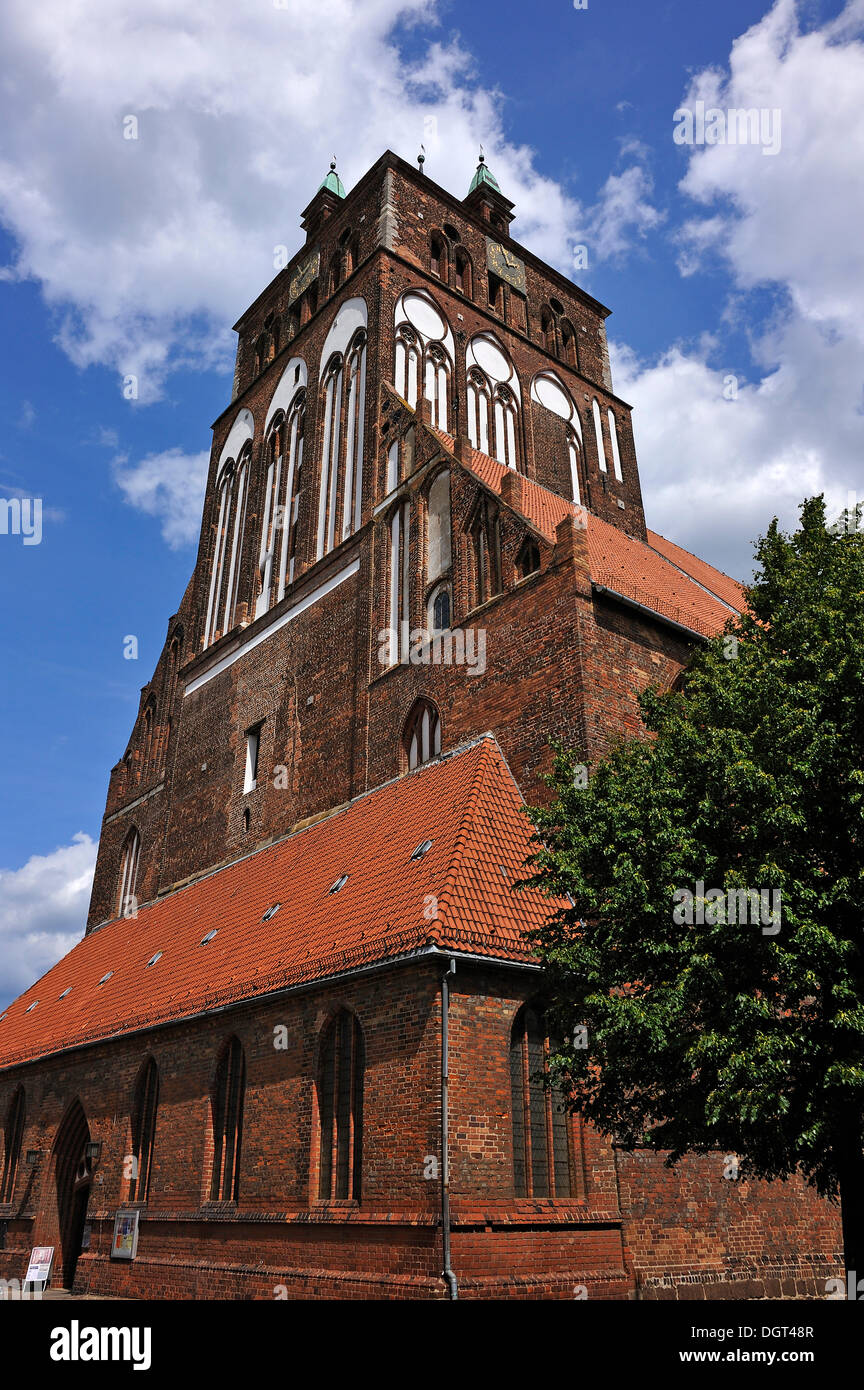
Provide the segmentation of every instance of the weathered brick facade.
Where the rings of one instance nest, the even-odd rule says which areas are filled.
[[[240,319],[233,401],[215,423],[198,558],[122,760],[111,773],[87,931],[108,941],[119,916],[140,910],[142,923],[183,887],[241,859],[253,876],[265,847],[385,786],[440,750],[445,756],[491,731],[523,796],[541,798],[552,737],[599,756],[612,738],[641,731],[637,695],[649,683],[671,684],[699,637],[720,629],[737,602],[734,582],[661,547],[646,529],[628,405],[613,394],[604,327],[608,311],[509,237],[511,206],[485,173],[460,201],[388,152],[346,198],[332,174],[303,214],[308,241]],[[363,966],[194,1011],[179,989],[173,1018],[97,1038],[89,1014],[78,1045],[19,1057],[0,1034],[0,1123],[22,1087],[27,1109],[12,1191],[0,1205],[0,1274],[20,1276],[29,1246],[54,1243],[70,1276],[70,1200],[60,1156],[86,1132],[102,1148],[95,1168],[79,1179],[92,1236],[75,1269],[75,1288],[145,1297],[445,1297],[441,1163],[450,1162],[451,1263],[461,1296],[599,1298],[817,1296],[839,1265],[837,1216],[798,1184],[741,1186],[723,1179],[723,1155],[689,1160],[672,1174],[648,1153],[623,1154],[574,1120],[567,1134],[570,1195],[515,1195],[513,1024],[539,985],[530,961],[503,958],[494,915],[483,920],[484,950],[436,948],[421,958],[382,949]],[[361,1196],[321,1198],[323,1033],[341,1008],[360,1021],[364,1047]],[[236,1194],[211,1201],[218,1060],[230,1036],[243,1046],[245,1093]],[[146,1202],[131,1202],[125,1163],[135,1148],[133,1097],[144,1060],[159,1068],[158,1114]],[[128,1263],[109,1258],[114,1213],[137,1205],[142,1212],[138,1256]],[[450,980],[448,1146],[442,1155],[442,972],[456,959]],[[415,631],[434,632],[444,592],[456,658],[442,661]],[[490,851],[505,878],[520,867],[490,833]]]

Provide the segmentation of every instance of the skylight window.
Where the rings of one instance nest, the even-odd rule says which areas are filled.
[[[214,939],[217,934],[218,929],[213,929],[205,935],[201,940],[200,944],[207,944]]]
[[[105,973],[98,983],[100,986],[108,981],[114,974],[113,970]]]
[[[265,911],[262,917],[262,923],[272,919],[281,907],[281,903],[277,902]]]
[[[160,950],[155,953],[148,961],[145,966],[149,967],[155,965],[164,953]]]
[[[0,1015],[0,1022],[2,1022],[7,1016],[7,1011]]]
[[[70,986],[63,991],[59,997],[58,1001],[63,999],[68,996],[71,992],[72,987]]]
[[[410,861],[418,861],[424,857],[432,847],[432,841],[425,840],[419,844],[410,857]]]
[[[328,891],[331,894],[337,893],[344,887],[348,880],[348,874],[343,874],[336,880]]]
[[[26,1014],[34,1010],[37,1006],[39,1001],[35,1000],[29,1005],[25,1011]]]

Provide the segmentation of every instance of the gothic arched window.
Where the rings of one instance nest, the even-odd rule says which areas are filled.
[[[123,845],[118,887],[117,916],[135,916],[137,912],[136,890],[140,852],[140,838],[138,830],[133,827],[128,833]]]
[[[580,442],[574,429],[570,428],[567,432],[568,454],[570,466],[572,495],[573,501],[580,505],[579,467],[581,454]]]
[[[429,490],[427,504],[427,561],[426,574],[427,582],[431,582],[450,569],[451,561],[450,473],[445,470],[437,475]]]
[[[182,630],[177,630],[173,635],[169,646],[165,685],[166,696],[165,703],[166,714],[170,723],[176,697],[179,672],[181,664]]]
[[[361,518],[363,473],[362,466],[365,414],[366,354],[366,332],[360,329],[351,341],[344,358],[338,353],[333,356],[324,374],[323,385],[323,403],[324,425],[318,518],[318,533],[316,555],[319,559],[359,527]]]
[[[410,511],[408,502],[404,502],[394,509],[389,523],[389,562],[388,566],[389,596],[389,664],[394,665],[407,658],[410,626]]]
[[[397,392],[412,408],[417,405],[421,355],[417,332],[404,323],[397,328],[396,337],[396,357],[395,384]]]
[[[467,252],[460,248],[455,252],[454,271],[455,288],[467,298],[472,298],[473,286],[472,265]]]
[[[4,1161],[2,1179],[0,1183],[0,1202],[12,1202],[23,1139],[26,1109],[24,1087],[18,1086],[11,1099],[7,1111],[4,1128]]]
[[[155,703],[151,698],[144,709],[140,749],[139,780],[144,780],[149,775],[153,754],[155,731]]]
[[[607,413],[614,472],[615,476],[618,481],[623,481],[622,471],[617,430],[616,422],[616,418],[612,410],[608,408]]]
[[[328,273],[328,294],[332,295],[339,288],[340,280],[341,251],[337,250],[330,258]]]
[[[511,1035],[510,1053],[514,1187],[516,1197],[569,1197],[578,1195],[572,1139],[572,1125],[560,1096],[544,1085],[544,1077],[548,1075],[548,1057],[554,1046],[550,1041],[543,1014],[529,1006],[524,1006],[515,1019]]]
[[[362,1160],[363,1100],[365,1050],[362,1029],[355,1015],[343,1009],[331,1020],[321,1039],[317,1087],[320,1134],[318,1196],[320,1200],[359,1200],[361,1195]]]
[[[569,320],[565,318],[561,320],[560,326],[561,332],[561,353],[564,360],[568,365],[574,368],[578,368],[577,341],[575,331]]]
[[[605,454],[603,439],[601,414],[599,404],[595,396],[592,400],[592,415],[599,468],[604,473],[608,471]]]
[[[484,492],[479,499],[469,531],[473,564],[473,606],[480,605],[501,591],[500,529],[497,509]]]
[[[295,575],[298,528],[299,499],[303,481],[303,458],[306,400],[306,390],[300,390],[289,407],[282,435],[284,453],[282,474],[284,484],[277,510],[277,532],[281,539],[276,603],[283,598],[286,587],[293,583]]]
[[[405,727],[403,744],[409,770],[413,770],[441,753],[442,735],[440,715],[434,704],[430,701],[421,698],[413,706]]]
[[[450,362],[442,346],[436,342],[427,347],[425,366],[425,386],[424,395],[432,404],[431,419],[432,425],[447,433],[448,427],[448,419],[450,371]]]
[[[158,1103],[159,1084],[158,1069],[154,1059],[150,1058],[139,1073],[134,1093],[132,1111],[132,1156],[134,1160],[128,1195],[129,1202],[146,1202],[148,1198]]]
[[[449,584],[441,584],[434,589],[427,602],[427,626],[430,633],[434,636],[449,631],[451,624],[451,596]]]
[[[317,559],[333,548],[335,534],[336,494],[339,478],[339,468],[343,367],[343,357],[337,353],[329,364],[324,376],[323,399],[323,412],[324,426],[320,480],[318,524]]]
[[[450,432],[453,411],[452,392],[454,343],[452,331],[444,313],[432,296],[423,290],[412,288],[405,292],[397,303],[394,316],[395,346],[394,384],[398,393],[414,409],[421,394],[431,402],[431,422],[434,427]]]
[[[494,402],[494,457],[500,462],[513,469],[517,468],[517,405],[512,392],[506,385],[498,385],[495,391]]]
[[[479,368],[473,368],[469,370],[467,383],[468,419],[468,433],[471,444],[482,453],[490,454],[490,432],[491,390],[488,380]]]
[[[555,322],[551,310],[544,308],[541,312],[541,320],[540,325],[541,339],[546,352],[554,354],[556,351],[556,339]]]
[[[366,358],[366,334],[361,332],[353,340],[347,355],[347,415],[344,489],[343,494],[341,540],[359,529],[361,519],[365,412]]]
[[[245,1090],[245,1060],[242,1044],[233,1036],[223,1049],[216,1071],[211,1099],[211,1107],[213,1138],[213,1159],[210,1189],[210,1201],[237,1201],[239,1193],[239,1175]]]
[[[519,380],[512,361],[503,345],[494,334],[488,332],[475,335],[468,344],[466,351],[467,385],[467,423],[469,440],[475,448],[510,467],[516,467],[518,452],[518,424],[521,395]]]
[[[264,454],[266,461],[266,470],[261,537],[258,565],[258,588],[255,615],[259,616],[271,606],[273,590],[274,564],[279,532],[278,503],[283,462],[284,417],[280,414],[276,418],[265,443]]]
[[[205,647],[233,628],[245,523],[250,450],[247,446],[236,463],[229,458],[223,466],[219,482],[217,523],[207,620],[205,631]]]
[[[436,232],[432,232],[430,239],[430,268],[433,274],[446,283],[448,276],[448,256],[447,245],[444,237]]]
[[[523,543],[517,559],[517,569],[521,579],[539,571],[541,566],[541,558],[538,543],[529,536]]]

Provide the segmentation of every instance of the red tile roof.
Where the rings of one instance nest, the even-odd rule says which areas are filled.
[[[678,623],[709,637],[723,630],[732,608],[739,612],[744,602],[742,588],[737,582],[653,532],[648,532],[650,545],[627,535],[625,531],[582,509],[588,520],[587,535],[590,576],[594,583],[613,590]],[[549,542],[554,542],[557,527],[565,517],[577,514],[575,504],[522,475],[519,511]],[[474,449],[466,466],[492,491],[500,494],[503,479],[509,471],[505,465]],[[451,437],[436,429],[435,433],[452,452],[456,448]]]
[[[366,794],[314,824],[140,908],[136,919],[117,919],[89,935],[9,1007],[0,1024],[0,1067],[197,1013],[433,945],[518,961],[531,958],[522,933],[544,920],[552,905],[537,892],[510,890],[530,851],[531,826],[520,809],[521,797],[494,738],[488,737]],[[428,838],[433,846],[420,860],[411,861],[411,854]],[[349,876],[341,892],[328,891],[343,873]],[[281,909],[266,923],[260,919],[278,901]],[[207,946],[200,940],[215,927],[218,933]],[[152,967],[146,964],[159,950],[164,954]]]
[[[683,570],[729,605],[739,611],[745,606],[745,598],[743,586],[737,581],[694,555],[688,551],[648,528],[647,535],[649,544],[679,568]]]

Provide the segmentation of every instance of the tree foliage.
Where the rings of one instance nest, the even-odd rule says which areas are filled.
[[[556,911],[534,937],[547,974],[551,1012],[565,1043],[552,1060],[552,1074],[576,1110],[627,1148],[643,1143],[668,1151],[670,1163],[686,1152],[721,1150],[739,1155],[743,1172],[772,1179],[801,1171],[823,1193],[836,1194],[861,1160],[864,1089],[864,536],[855,513],[843,529],[827,527],[822,497],[803,503],[799,529],[790,537],[774,522],[756,547],[757,573],[747,592],[748,611],[695,653],[679,690],[645,690],[640,700],[647,736],[615,745],[579,787],[573,777],[585,751],[556,748],[551,805],[530,809],[538,845],[527,882],[571,903]],[[780,890],[780,929],[715,909],[689,924],[674,921],[675,892],[701,883],[708,889]]]

